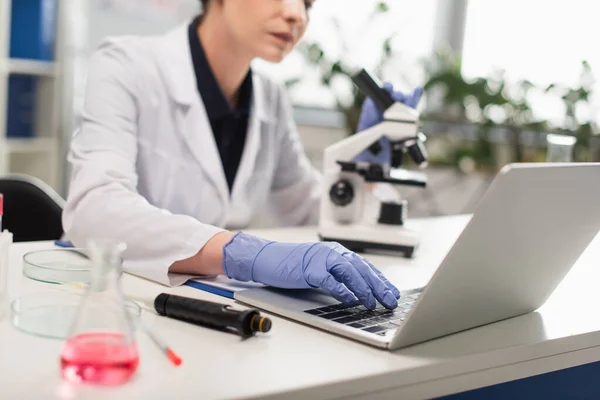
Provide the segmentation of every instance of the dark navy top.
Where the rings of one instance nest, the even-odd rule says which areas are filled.
[[[232,187],[241,159],[246,139],[250,114],[253,87],[251,70],[242,83],[240,90],[238,104],[236,110],[231,106],[222,91],[207,60],[203,47],[197,33],[201,18],[197,18],[189,25],[189,39],[191,52],[197,83],[197,87],[203,101],[214,135],[230,191]]]

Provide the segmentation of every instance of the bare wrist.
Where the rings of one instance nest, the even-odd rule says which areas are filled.
[[[176,262],[170,267],[170,272],[177,273],[181,273],[193,275],[220,275],[224,273],[223,266],[223,247],[230,241],[234,234],[227,231],[219,233],[211,238],[200,250],[197,254],[190,258]]]

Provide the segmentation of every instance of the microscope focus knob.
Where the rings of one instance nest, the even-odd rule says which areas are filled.
[[[332,185],[329,193],[331,201],[336,205],[342,207],[346,206],[351,203],[354,198],[354,190],[352,185],[349,181],[345,180],[339,180]]]
[[[385,225],[403,225],[407,217],[407,201],[403,199],[400,203],[390,202],[385,202],[381,204],[380,214],[378,222]]]

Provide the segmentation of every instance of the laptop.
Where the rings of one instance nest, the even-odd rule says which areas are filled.
[[[397,309],[391,311],[379,306],[373,312],[360,305],[343,305],[319,290],[281,290],[270,288],[256,288],[236,293],[235,298],[244,303],[335,334],[378,347],[393,350],[534,311],[543,305],[600,230],[600,163],[572,163],[568,164],[538,163],[507,164],[498,174],[480,201],[466,226],[439,265],[425,287],[403,291]]]

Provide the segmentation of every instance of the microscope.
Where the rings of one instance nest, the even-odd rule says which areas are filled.
[[[356,86],[372,99],[379,110],[383,112],[384,119],[381,123],[327,147],[324,154],[323,194],[321,203],[318,233],[321,241],[334,241],[355,252],[363,252],[371,250],[383,250],[403,253],[405,257],[411,258],[414,251],[418,246],[420,237],[418,227],[411,221],[407,221],[407,202],[396,193],[396,198],[383,200],[375,199],[374,204],[380,208],[374,213],[367,212],[369,200],[373,203],[375,196],[371,188],[377,185],[406,185],[424,188],[427,184],[427,178],[424,173],[401,168],[406,153],[419,168],[427,167],[427,154],[423,144],[425,137],[419,130],[418,122],[419,116],[418,112],[410,107],[393,100],[390,94],[378,85],[367,71],[363,69],[352,77]],[[384,137],[390,142],[391,160],[390,164],[359,161],[354,159],[365,150],[376,156],[384,149],[380,141]]]

